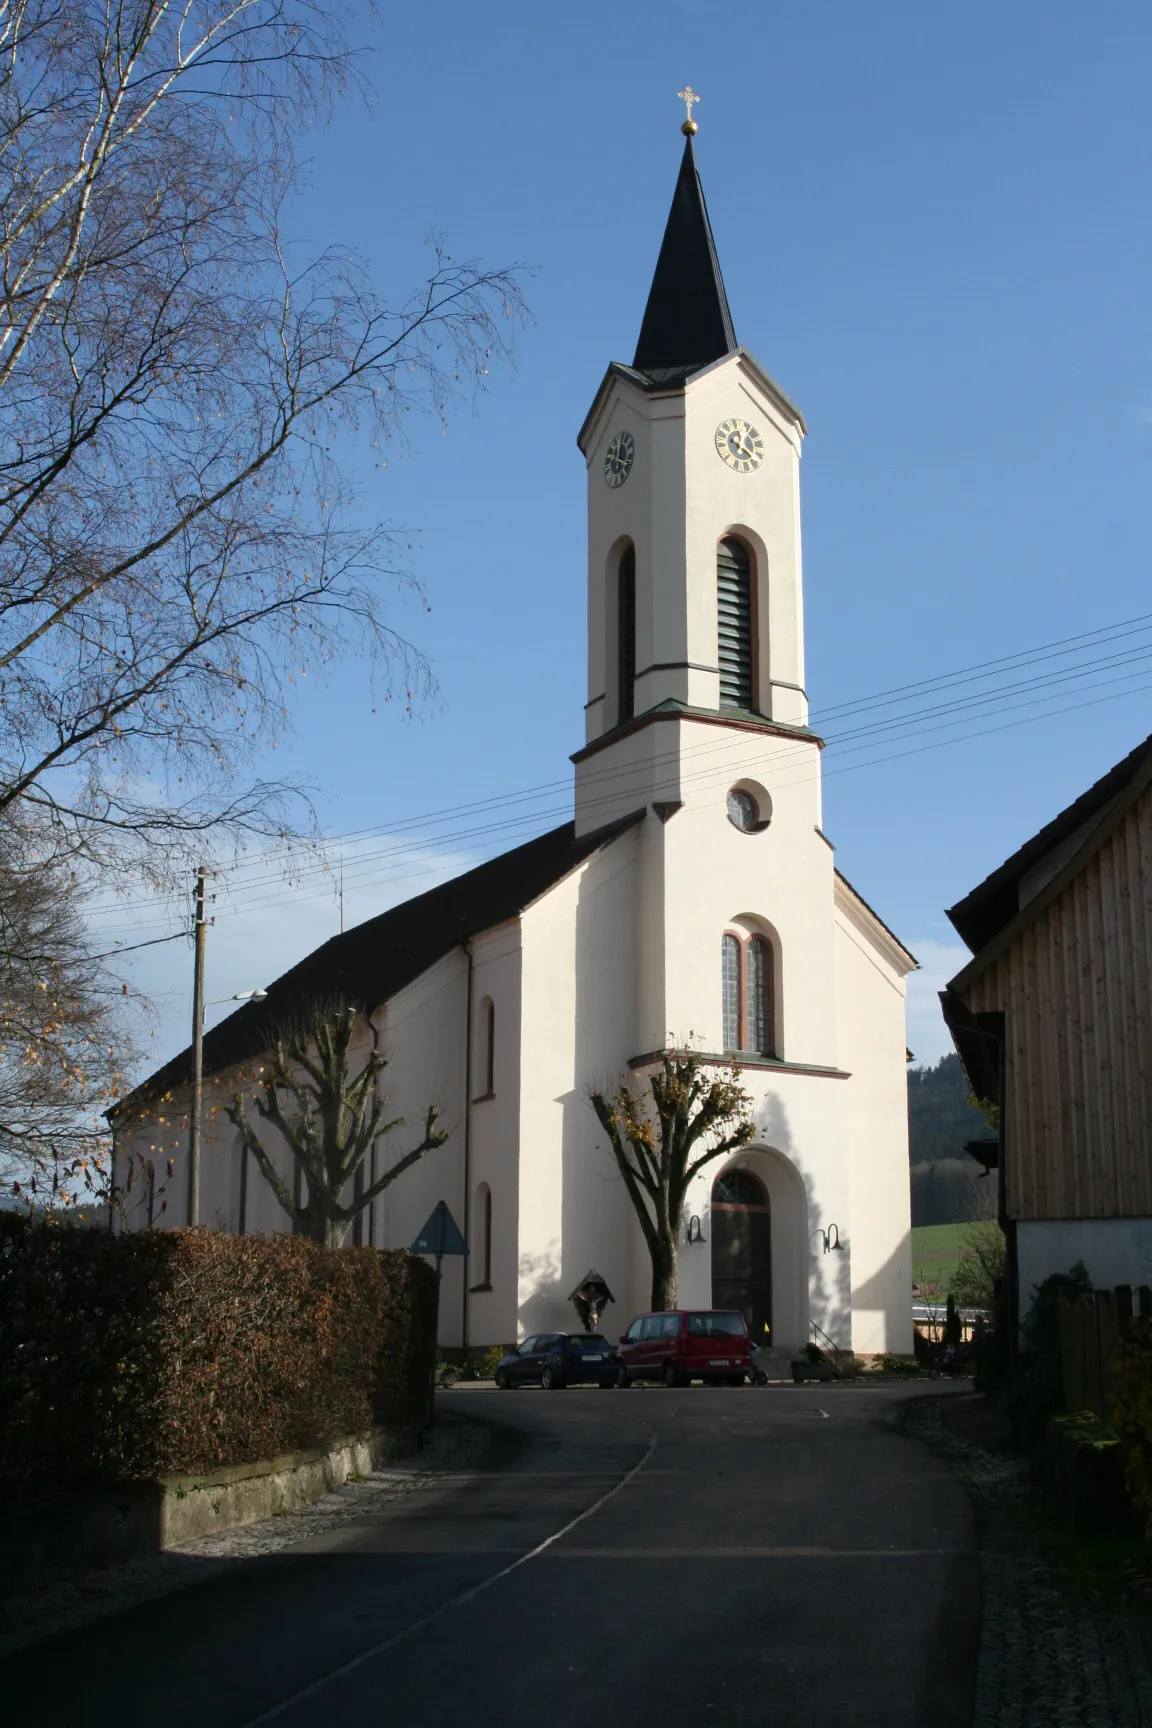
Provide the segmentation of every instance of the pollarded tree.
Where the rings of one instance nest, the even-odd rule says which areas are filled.
[[[298,1201],[257,1136],[244,1097],[238,1093],[225,1109],[261,1172],[298,1231],[327,1247],[340,1246],[357,1214],[422,1157],[445,1142],[449,1135],[435,1128],[439,1112],[435,1105],[428,1106],[422,1140],[357,1195],[345,1196],[372,1144],[405,1124],[404,1118],[383,1120],[388,1101],[376,1083],[387,1065],[386,1056],[373,1049],[357,1072],[351,1073],[351,1052],[356,1022],[355,1009],[316,1010],[304,1027],[277,1042],[261,1082],[263,1093],[252,1100],[260,1117],[273,1125],[286,1143],[306,1183],[307,1194]]]
[[[698,1057],[692,1051],[671,1051],[649,1078],[650,1099],[625,1082],[610,1097],[595,1089],[590,1100],[611,1145],[623,1181],[641,1226],[652,1264],[651,1305],[654,1311],[675,1307],[678,1295],[678,1250],[687,1192],[693,1177],[708,1164],[749,1144],[754,1135],[751,1098],[741,1085],[737,1066],[724,1076],[709,1080]]]

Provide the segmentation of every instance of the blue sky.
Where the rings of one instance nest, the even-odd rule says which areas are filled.
[[[291,762],[322,789],[320,816],[327,831],[394,830],[417,850],[381,862],[380,843],[348,849],[347,919],[354,922],[563,816],[477,835],[478,820],[398,828],[423,813],[564,778],[582,735],[585,663],[584,469],[574,438],[608,360],[631,358],[681,152],[677,91],[688,80],[700,92],[698,157],[738,335],[802,407],[810,428],[802,469],[809,695],[813,711],[1151,611],[1152,474],[1152,10],[1146,4],[976,1],[965,8],[834,0],[736,10],[651,0],[612,10],[564,5],[494,8],[442,0],[434,7],[383,8],[371,31],[375,110],[349,106],[309,141],[311,185],[292,215],[301,245],[346,244],[364,254],[383,293],[402,300],[424,271],[426,233],[442,230],[455,254],[535,267],[526,288],[535,319],[475,413],[466,404],[446,432],[416,426],[411,451],[371,479],[364,511],[403,524],[433,609],[396,614],[432,657],[441,696],[411,721],[373,704],[358,666],[306,691]],[[942,911],[1152,728],[1152,690],[1127,694],[924,753],[827,772],[825,822],[844,872],[925,962],[909,1036],[918,1057],[947,1047],[931,995],[964,958]],[[240,903],[222,888],[210,951],[210,998],[264,982],[338,927],[337,900],[323,885],[293,899],[282,887]],[[179,943],[142,954],[135,977],[161,1004],[148,1064],[186,1040],[189,961]],[[128,915],[101,924],[127,941]]]

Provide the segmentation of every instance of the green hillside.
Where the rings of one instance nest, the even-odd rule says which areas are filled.
[[[948,1223],[938,1225],[914,1227],[911,1233],[912,1274],[914,1283],[922,1285],[926,1282],[940,1284],[940,1295],[946,1297],[952,1276],[961,1258],[967,1225],[963,1223]]]
[[[965,1141],[985,1137],[991,1132],[983,1114],[970,1100],[970,1090],[958,1057],[953,1052],[934,1066],[911,1068],[908,1073],[909,1134],[913,1226],[946,1226],[995,1212],[995,1178],[982,1178],[979,1167],[963,1150]]]

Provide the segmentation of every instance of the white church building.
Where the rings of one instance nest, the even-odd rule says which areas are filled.
[[[547,1329],[578,1330],[570,1293],[594,1267],[615,1299],[601,1324],[613,1336],[649,1306],[650,1270],[642,1235],[589,1101],[590,1089],[645,1079],[666,1049],[690,1042],[709,1066],[737,1063],[755,1103],[755,1143],[695,1178],[680,1255],[681,1305],[742,1307],[758,1341],[793,1349],[820,1331],[857,1352],[909,1351],[912,1345],[904,980],[916,961],[839,871],[821,819],[821,741],[808,725],[804,661],[799,470],[805,425],[801,412],[735,337],[689,134],[633,364],[610,364],[578,436],[588,495],[588,679],[584,740],[575,753],[575,819],[332,939],[206,1036],[200,1219],[231,1231],[274,1232],[290,1225],[222,1110],[294,1006],[339,997],[361,1010],[365,1049],[375,1040],[390,1058],[383,1084],[412,1127],[381,1142],[380,1159],[402,1155],[435,1099],[450,1137],[363,1212],[350,1240],[407,1247],[440,1199],[463,1226],[470,1255],[444,1262],[441,1342],[480,1348]],[[127,1222],[182,1225],[190,1061],[185,1051],[113,1111],[117,1181],[136,1163]],[[288,1160],[273,1131],[260,1125],[270,1151]]]

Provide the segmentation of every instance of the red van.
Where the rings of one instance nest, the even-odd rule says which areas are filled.
[[[623,1389],[637,1379],[660,1379],[668,1387],[686,1386],[693,1378],[715,1383],[741,1385],[751,1369],[750,1345],[744,1316],[736,1311],[710,1310],[681,1310],[643,1315],[635,1319],[620,1340],[617,1355],[617,1385]]]

